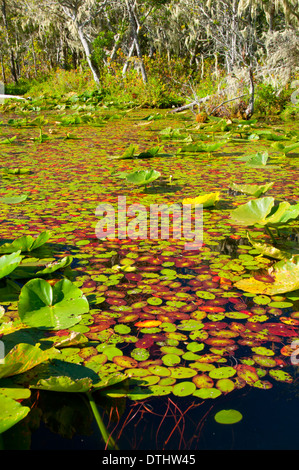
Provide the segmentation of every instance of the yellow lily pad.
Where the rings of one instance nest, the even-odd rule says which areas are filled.
[[[235,287],[246,292],[255,294],[274,295],[293,291],[299,289],[299,264],[288,261],[280,261],[267,271],[273,280],[273,282],[265,282],[254,277],[242,279],[238,281],[234,284]]]
[[[216,202],[220,199],[220,193],[218,190],[217,192],[209,193],[200,195],[194,198],[187,198],[183,199],[182,203],[185,204],[198,205],[202,203],[203,207],[207,207],[214,206]]]

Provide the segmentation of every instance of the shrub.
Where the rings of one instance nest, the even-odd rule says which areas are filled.
[[[290,101],[290,98],[292,91],[286,87],[280,91],[270,84],[264,84],[262,83],[257,86],[255,106],[258,113],[267,115],[272,114],[280,114],[284,109]]]

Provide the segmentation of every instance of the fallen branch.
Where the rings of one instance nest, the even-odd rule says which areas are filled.
[[[197,106],[199,107],[200,104],[206,102],[204,101],[208,101],[213,95],[209,95],[205,97],[198,99],[194,101],[189,104],[184,105],[171,111],[173,113],[175,113],[183,111],[191,108],[193,110],[194,107]]]
[[[244,95],[241,95],[231,99],[223,101],[223,102],[215,107],[209,114],[210,115],[212,115],[216,110],[222,106],[227,103],[241,98],[247,96],[247,94],[242,94]]]

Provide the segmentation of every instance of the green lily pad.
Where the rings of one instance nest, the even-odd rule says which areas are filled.
[[[14,271],[20,263],[22,260],[22,256],[20,256],[20,250],[9,255],[5,255],[0,257],[0,278],[2,278],[8,275]]]
[[[291,258],[293,256],[285,250],[281,250],[273,246],[256,242],[250,237],[248,233],[247,232],[247,237],[250,242],[255,249],[256,250],[261,254],[275,259],[281,259],[279,260]]]
[[[143,361],[148,359],[150,355],[149,351],[147,349],[143,348],[135,348],[131,353],[132,358],[133,358],[138,361]]]
[[[0,199],[0,202],[6,204],[17,204],[23,202],[27,199],[27,195],[20,195],[18,196],[6,196]]]
[[[221,390],[212,387],[210,388],[203,388],[196,390],[192,395],[202,399],[214,399],[218,397],[222,394]]]
[[[216,387],[224,393],[228,393],[234,390],[235,389],[235,385],[233,381],[227,378],[223,378],[216,381]]]
[[[12,253],[17,251],[26,252],[32,251],[38,248],[43,245],[47,242],[51,235],[51,231],[43,231],[39,236],[35,238],[30,235],[25,235],[15,240],[11,243],[6,243],[0,246],[0,253]]]
[[[277,364],[274,358],[268,356],[256,354],[255,353],[252,357],[257,364],[263,367],[275,367]]]
[[[195,144],[186,145],[182,150],[182,151],[201,152],[208,152],[208,153],[217,151],[227,143],[227,141],[222,141],[218,142],[210,142],[212,143],[199,142]]]
[[[156,297],[151,297],[147,299],[147,302],[151,305],[158,305],[162,304],[163,301],[160,298]]]
[[[250,226],[258,224],[264,226],[275,226],[287,223],[289,220],[298,218],[299,212],[299,203],[293,206],[290,205],[287,201],[281,202],[278,206],[274,206],[275,200],[273,197],[266,197],[252,200],[247,203],[242,205],[231,211],[231,217],[232,221],[241,225]]]
[[[193,382],[189,381],[183,381],[178,383],[173,386],[173,394],[176,396],[182,396],[180,397],[191,395],[195,392],[196,388],[196,386]]]
[[[214,416],[215,421],[221,424],[233,424],[239,422],[243,418],[242,414],[238,411],[233,409],[228,409],[230,410],[222,410],[216,413],[215,418]]]
[[[291,375],[284,371],[282,370],[272,369],[269,371],[269,375],[276,380],[282,382],[292,383],[293,381],[293,379]]]
[[[273,182],[262,185],[257,185],[241,184],[231,183],[229,187],[233,190],[236,191],[244,193],[255,197],[259,197],[260,195],[265,193],[272,187],[274,183]]]
[[[166,367],[158,365],[152,365],[154,366],[149,366],[148,369],[152,374],[157,375],[161,377],[167,377],[171,375],[171,371]]]
[[[89,377],[78,379],[73,379],[67,376],[61,376],[59,377],[51,377],[47,379],[41,379],[31,388],[46,390],[50,391],[63,392],[83,393],[87,392],[91,389],[92,385],[92,381]]]
[[[250,156],[247,160],[246,166],[255,167],[266,166],[269,156],[268,157],[268,152],[265,152],[263,153],[258,152],[254,155]]]
[[[22,420],[27,416],[30,411],[30,408],[7,396],[0,393],[0,406],[1,410],[0,423],[0,435],[9,429],[17,423]]]
[[[272,356],[274,355],[274,351],[270,349],[265,347],[260,346],[258,347],[253,347],[252,350],[255,353],[259,355],[266,356]]]
[[[155,384],[157,385],[153,385],[149,386],[149,390],[151,391],[153,395],[158,396],[162,396],[171,394],[173,390],[173,387],[169,385],[165,385]]]
[[[146,185],[154,181],[160,177],[161,173],[155,170],[139,170],[127,175],[126,176],[126,180],[131,183],[138,185]]]
[[[274,148],[274,149],[279,151],[286,155],[296,149],[299,148],[299,142],[286,146],[280,142],[276,142],[270,145]]]
[[[179,364],[181,360],[180,357],[180,356],[173,354],[166,354],[161,357],[162,361],[165,366],[173,366]]]
[[[196,371],[190,368],[181,366],[177,366],[179,367],[170,367],[169,369],[172,377],[178,379],[192,378],[193,377],[196,375]]]
[[[101,348],[96,348],[101,352],[106,356],[107,356],[108,360],[112,361],[113,360],[115,356],[122,356],[123,354],[122,350],[112,345],[103,344]]]
[[[22,287],[19,299],[18,309],[21,320],[28,326],[43,329],[53,329],[55,330],[69,328],[78,323],[81,319],[81,315],[89,311],[89,305],[87,300],[80,290],[72,282],[67,279],[59,280],[53,287],[46,281],[42,279],[33,279]]]
[[[34,346],[30,344],[23,343],[19,343],[11,349],[5,357],[4,362],[0,367],[0,378],[8,377],[25,372],[40,364],[56,357],[59,353],[58,349],[52,348],[48,349],[44,351],[37,345]]]
[[[209,372],[209,376],[213,379],[227,378],[230,377],[234,376],[236,374],[236,370],[232,367],[228,366],[226,366],[222,367],[216,368]]]

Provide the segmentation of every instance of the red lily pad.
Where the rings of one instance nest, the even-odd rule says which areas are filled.
[[[237,374],[239,378],[243,379],[246,383],[251,384],[259,380],[259,377],[255,368],[251,366],[243,364],[238,364],[236,367]]]

